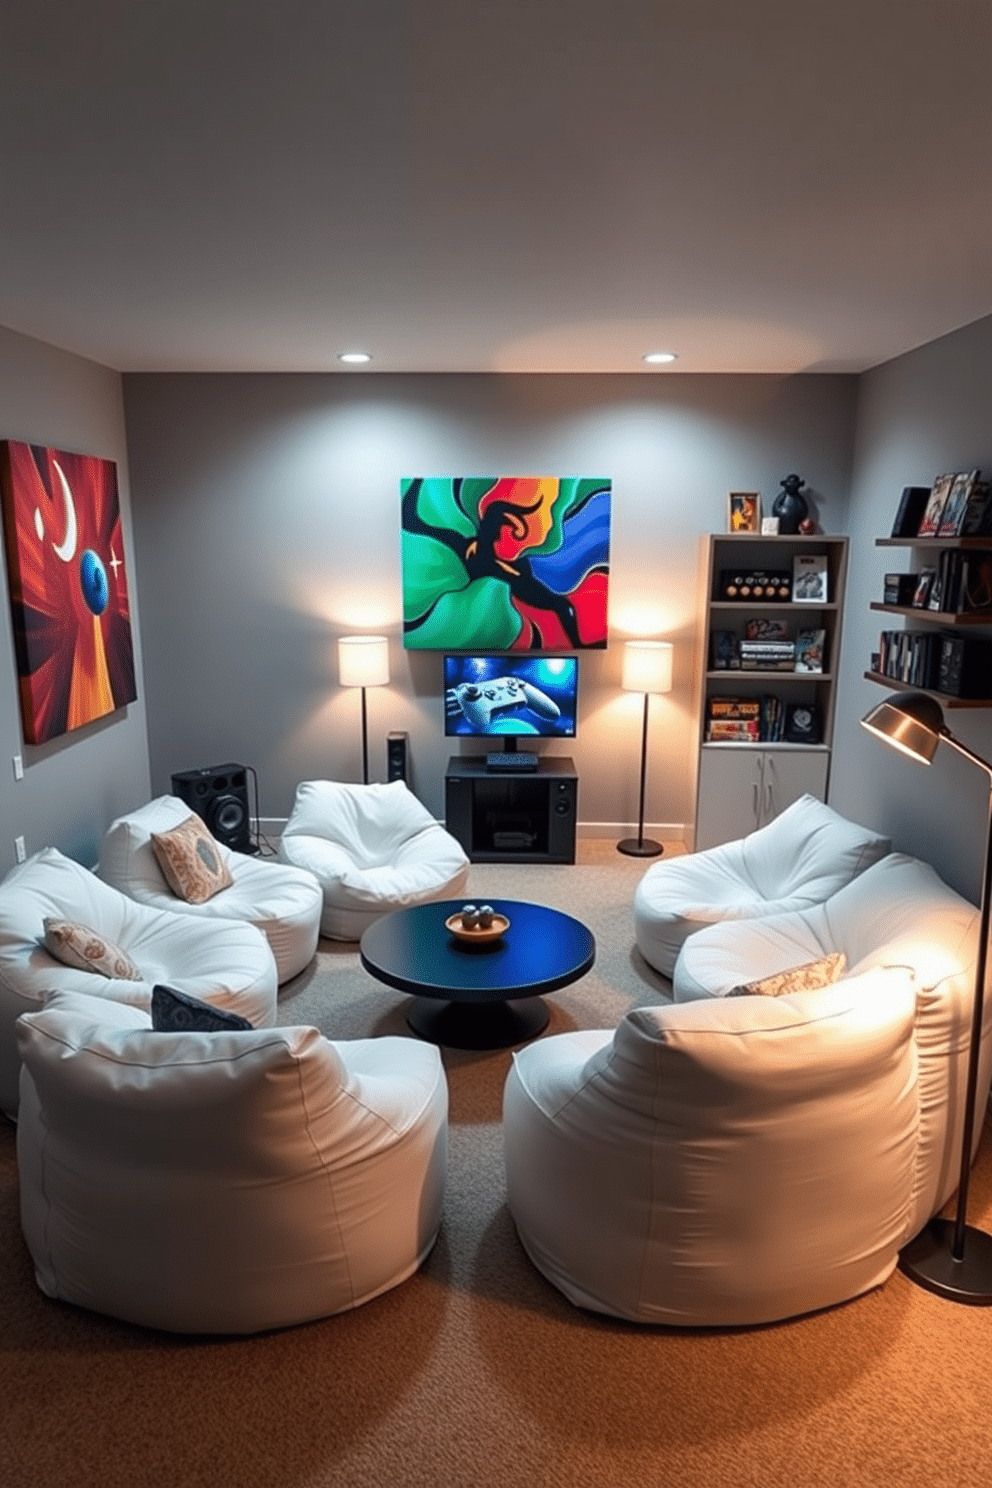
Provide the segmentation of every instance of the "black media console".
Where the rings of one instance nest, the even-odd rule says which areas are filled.
[[[495,772],[487,769],[485,756],[451,756],[445,776],[445,809],[447,830],[460,842],[472,862],[520,862],[575,863],[578,776],[571,758],[541,756],[536,772]]]

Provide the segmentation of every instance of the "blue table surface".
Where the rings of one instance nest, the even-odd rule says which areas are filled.
[[[373,975],[390,985],[417,995],[438,995],[466,1001],[538,995],[572,983],[591,968],[595,958],[595,940],[589,929],[574,917],[544,906],[516,900],[487,900],[495,911],[511,921],[505,934],[495,942],[468,946],[456,940],[445,927],[445,920],[460,910],[466,899],[429,903],[393,912],[375,921],[362,935],[360,949],[362,962]]]

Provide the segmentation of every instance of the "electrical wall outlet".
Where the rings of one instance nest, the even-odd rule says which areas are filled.
[[[23,760],[20,754],[13,755],[13,770],[15,781],[19,781],[23,779],[24,772],[23,765]]]
[[[14,840],[16,861],[22,864],[26,859],[26,850],[25,839],[23,835],[17,835]]]

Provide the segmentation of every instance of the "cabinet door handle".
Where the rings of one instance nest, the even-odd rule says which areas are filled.
[[[774,763],[770,758],[767,762],[767,774],[765,782],[765,818],[766,822],[771,820],[773,815],[774,793],[774,778],[775,774]]]
[[[763,754],[759,754],[755,761],[755,780],[753,784],[753,814],[756,827],[762,823],[762,805],[767,757]]]
[[[752,811],[755,821],[758,822],[759,810],[759,783],[756,778],[752,785]]]

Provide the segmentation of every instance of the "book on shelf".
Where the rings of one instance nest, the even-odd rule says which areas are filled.
[[[750,643],[757,642],[767,643],[786,642],[790,639],[788,622],[776,618],[760,617],[754,617],[746,620],[744,625],[743,640]]]
[[[917,531],[918,536],[936,536],[955,477],[955,472],[939,475],[934,481],[928,501]]]
[[[829,599],[828,559],[826,554],[804,554],[800,553],[793,556],[793,579],[792,598],[794,603],[827,603]]]
[[[748,721],[713,720],[708,727],[707,738],[709,742],[732,742],[755,743],[760,742],[760,726],[756,720]]]
[[[782,739],[784,723],[784,712],[780,699],[775,694],[764,694],[761,700],[761,742],[777,742]]]
[[[930,496],[931,488],[910,486],[903,489],[891,533],[892,538],[906,537],[916,535]]]
[[[992,610],[992,551],[972,550],[965,551],[949,549],[939,555],[936,571],[931,582],[926,608],[946,614],[956,614]]]
[[[745,621],[744,634],[739,644],[740,663],[743,670],[790,671],[794,669],[794,642],[791,638],[787,623],[782,620],[756,617]]]
[[[718,630],[713,632],[712,639],[712,670],[734,670],[740,668],[740,657],[738,647],[738,638],[735,632],[726,630]]]
[[[713,697],[708,700],[708,718],[713,719],[726,719],[737,720],[756,719],[760,717],[761,707],[760,699],[755,697]]]
[[[916,589],[919,575],[915,573],[885,573],[883,583],[883,604],[901,607],[911,606]]]
[[[977,483],[981,471],[977,469],[969,473],[962,472],[955,475],[941,516],[936,535],[940,538],[956,537],[961,534],[964,517],[972,487]]]
[[[766,693],[753,698],[712,698],[708,699],[705,740],[712,743],[741,743],[748,744],[781,742],[785,738],[789,711],[776,694]]]
[[[881,632],[879,642],[879,673],[893,680],[915,687],[937,688],[942,636],[937,631],[919,632],[894,630]]]
[[[959,531],[960,536],[974,536],[989,535],[992,530],[992,489],[988,482],[976,480],[971,487]]]
[[[989,678],[992,673],[992,645],[986,640],[973,635],[944,634],[939,637],[936,690],[953,696],[967,698],[987,698],[990,690]]]
[[[818,744],[822,742],[822,724],[819,709],[815,703],[794,703],[787,707],[783,737],[788,742],[803,744]]]
[[[816,628],[801,631],[797,634],[795,645],[794,670],[798,672],[811,673],[822,673],[824,669],[826,629]]]
[[[992,552],[976,551],[965,555],[960,588],[957,595],[959,612],[979,612],[992,609]]]

